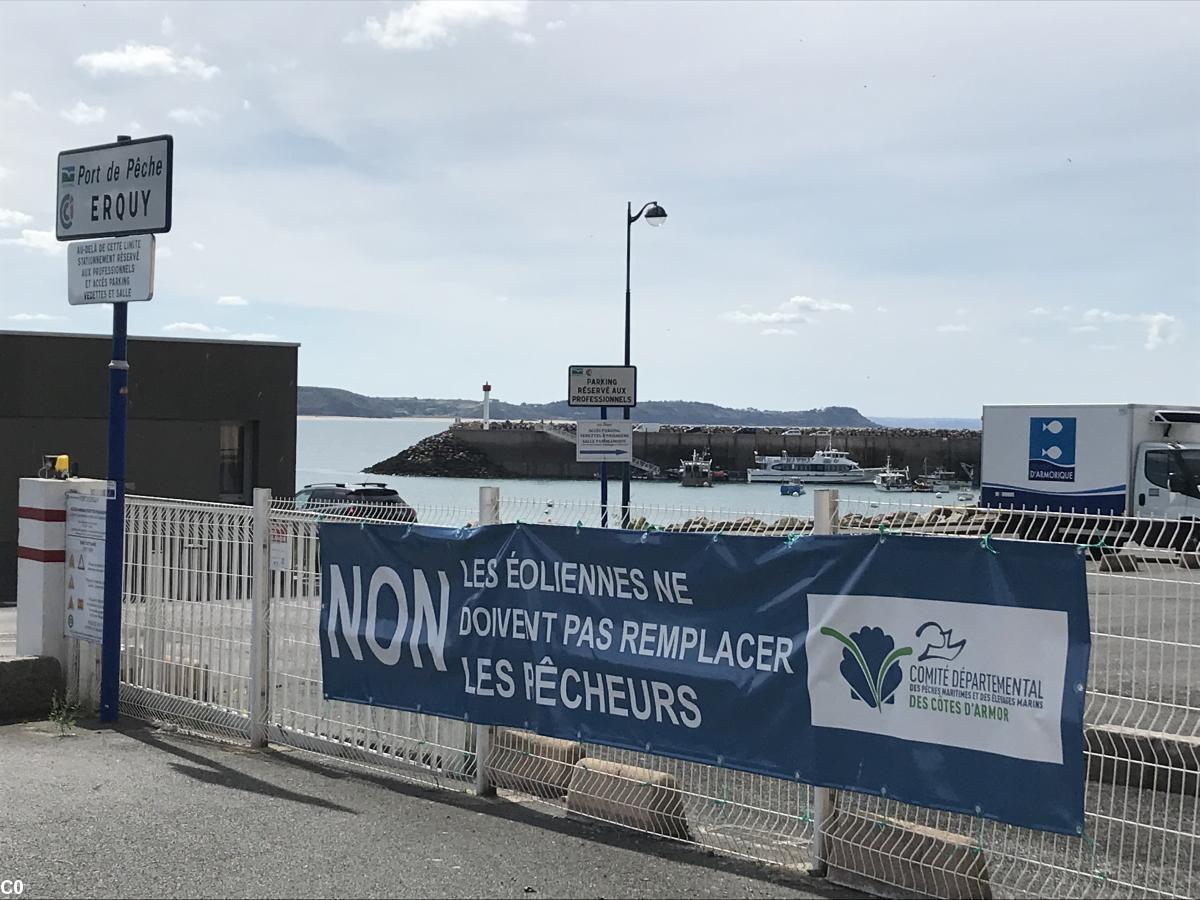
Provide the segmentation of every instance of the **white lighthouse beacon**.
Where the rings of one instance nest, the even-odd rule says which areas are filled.
[[[490,430],[490,396],[492,388],[490,383],[486,382],[482,385],[483,397],[483,430]]]

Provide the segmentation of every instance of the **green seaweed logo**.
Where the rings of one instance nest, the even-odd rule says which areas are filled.
[[[894,639],[880,628],[865,627],[847,637],[832,627],[822,627],[819,632],[844,644],[843,656],[839,671],[850,686],[852,699],[860,700],[881,713],[883,704],[894,704],[894,694],[903,678],[899,659],[913,654],[912,647],[896,648]]]

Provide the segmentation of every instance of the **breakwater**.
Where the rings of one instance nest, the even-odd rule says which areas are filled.
[[[404,465],[406,453],[371,468],[379,474],[465,475],[451,454],[444,467],[435,448],[442,445],[469,452],[471,462],[495,476],[525,478],[593,478],[597,470],[596,463],[576,463],[574,443],[541,429],[537,423],[496,423],[486,432],[476,423],[454,427],[414,446],[406,455],[420,460],[419,471]],[[828,429],[806,429],[800,434],[783,434],[783,429],[688,426],[662,426],[659,430],[634,432],[634,456],[667,469],[675,468],[695,450],[712,457],[715,467],[739,474],[754,466],[754,454],[809,456],[828,445]],[[970,430],[891,428],[836,429],[833,434],[833,447],[846,451],[864,467],[884,466],[889,456],[894,467],[908,467],[913,475],[942,466],[961,474],[961,463],[978,467],[981,451],[981,432]]]

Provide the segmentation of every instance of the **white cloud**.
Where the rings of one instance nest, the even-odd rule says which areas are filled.
[[[377,18],[367,18],[361,30],[348,36],[348,40],[369,40],[386,49],[421,50],[453,42],[454,31],[492,21],[515,27],[524,24],[529,6],[527,0],[417,0],[400,9],[390,11],[382,24]]]
[[[32,217],[22,212],[15,210],[0,208],[0,228],[13,227],[18,227],[32,222]]]
[[[819,312],[824,311],[834,311],[851,312],[853,307],[849,304],[811,298],[806,296],[795,296],[786,301],[783,305]]]
[[[876,307],[876,311],[880,313],[884,313],[888,312],[888,307],[880,305]]]
[[[527,46],[533,46],[536,42],[536,38],[532,33],[521,31],[514,31],[511,36],[514,42]]]
[[[164,16],[161,23],[161,32],[164,37],[171,37],[175,32],[174,24],[170,16]]]
[[[180,321],[167,324],[162,327],[162,331],[169,333],[188,333],[210,335],[226,334],[226,330],[222,328],[201,323],[193,322]]]
[[[944,324],[936,327],[935,331],[943,333],[963,333],[972,331],[971,326],[963,324]]]
[[[29,229],[22,229],[20,238],[8,238],[0,239],[0,245],[10,245],[22,247],[31,250],[38,250],[50,255],[61,255],[64,251],[64,244],[57,241],[53,232]]]
[[[785,327],[781,328],[777,327],[768,327],[761,331],[761,335],[773,335],[784,336],[797,334],[797,332],[793,329]]]
[[[169,48],[159,45],[146,45],[130,41],[118,50],[97,52],[83,55],[77,58],[76,65],[87,70],[94,76],[112,74],[152,75],[189,75],[205,80],[210,80],[220,73],[220,69],[194,57],[177,55]]]
[[[1086,323],[1117,324],[1131,323],[1135,322],[1145,327],[1144,349],[1155,350],[1164,343],[1174,342],[1178,336],[1178,319],[1173,315],[1161,312],[1136,314],[1116,312],[1094,308],[1084,311],[1083,318]],[[1081,330],[1088,326],[1079,326]]]
[[[240,296],[234,295],[224,295],[219,297],[216,301],[217,305],[226,306],[247,306],[249,302]]]
[[[1118,345],[1110,344],[1090,344],[1088,348],[1089,349],[1094,351],[1105,352],[1115,351],[1119,349]]]
[[[7,107],[23,107],[35,111],[40,111],[40,106],[32,96],[28,93],[23,91],[13,90],[10,94],[8,99],[3,105]]]
[[[135,121],[131,121],[129,125],[129,131],[131,135],[136,135],[142,131],[142,126],[140,122]]]
[[[740,324],[756,324],[790,322],[801,322],[810,323],[814,320],[796,311],[780,310],[771,312],[749,311],[740,309],[722,313],[719,318]]]
[[[189,246],[193,250],[199,252],[203,252],[205,249],[205,245],[198,241],[192,241]]]
[[[247,111],[251,109],[251,102],[247,99],[243,99],[242,104],[242,108]]]
[[[722,313],[718,318],[740,324],[814,323],[816,319],[808,313],[836,311],[841,312],[851,312],[853,307],[849,304],[801,296],[794,296],[782,302],[774,311],[757,311],[745,305],[738,309]]]
[[[94,107],[90,106],[80,99],[72,109],[60,111],[60,115],[67,120],[77,125],[100,123],[107,117],[107,110],[101,106]]]
[[[169,247],[158,245],[157,244],[155,252],[156,260],[169,258],[173,256],[173,252]]]
[[[209,109],[202,107],[194,107],[190,108],[177,108],[169,111],[166,116],[177,123],[201,126],[216,120],[218,116]]]
[[[1023,336],[1018,339],[1018,343],[1025,345],[1033,344],[1034,340],[1032,337],[1027,336]]]
[[[43,313],[20,313],[11,315],[7,318],[12,321],[19,321],[23,322],[36,321],[48,322],[53,321],[66,321],[67,317],[59,315],[54,315]]]
[[[1089,333],[1099,331],[1099,326],[1088,324],[1077,326],[1072,326],[1069,330],[1074,333]]]
[[[283,340],[276,334],[255,332],[253,333],[235,333],[230,336],[230,339],[235,340],[247,341],[270,342]]]
[[[964,317],[968,315],[968,310],[964,308],[958,308],[954,311],[957,316]]]
[[[545,28],[549,31],[555,31],[563,29],[566,24],[564,20],[558,19],[556,20],[552,20],[546,23]]]
[[[1050,311],[1044,307],[1039,306],[1029,310],[1028,314],[1034,316],[1043,316],[1050,315]]]

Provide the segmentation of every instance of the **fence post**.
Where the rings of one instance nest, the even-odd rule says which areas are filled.
[[[477,724],[473,726],[475,742],[475,793],[479,796],[490,796],[495,794],[495,788],[490,782],[487,772],[493,733],[493,726]],[[500,524],[500,497],[499,488],[486,486],[479,489],[479,525],[487,525]]]
[[[270,557],[270,508],[272,493],[269,488],[255,488],[253,494],[253,525],[251,639],[250,658],[250,746],[257,748],[266,747],[270,686],[270,608],[271,580]]]
[[[811,861],[811,870],[814,875],[824,875],[827,867],[827,857],[824,838],[830,820],[834,812],[836,801],[836,793],[832,789],[824,787],[814,787],[813,817],[814,821],[813,836],[810,849]],[[814,492],[814,523],[813,534],[818,535],[830,535],[836,533],[837,525],[838,490],[834,489],[819,489]]]

